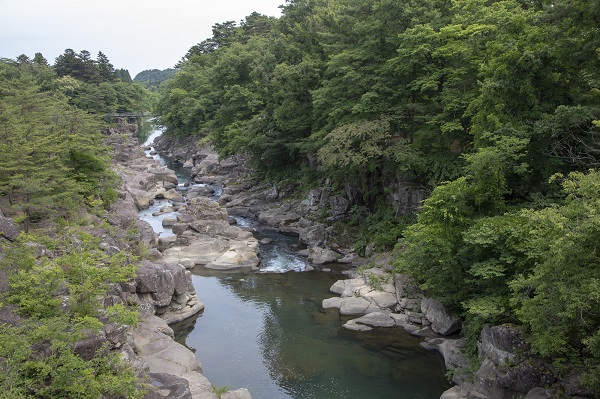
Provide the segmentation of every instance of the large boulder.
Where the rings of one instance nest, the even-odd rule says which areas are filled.
[[[343,303],[344,299],[339,297],[334,297],[332,298],[327,298],[322,301],[322,305],[323,309],[328,309],[335,308],[339,309]]]
[[[336,261],[344,256],[339,253],[334,251],[326,248],[314,247],[310,247],[309,252],[308,261],[316,265],[319,265],[336,262]]]
[[[354,322],[375,327],[391,327],[395,325],[395,321],[392,318],[389,313],[381,312],[372,312],[354,320]]]
[[[188,199],[190,199],[200,197],[210,197],[214,195],[215,191],[212,187],[202,185],[200,186],[195,186],[187,191],[186,195]]]
[[[485,355],[492,360],[495,364],[500,365],[515,361],[517,351],[525,347],[525,343],[522,338],[519,329],[515,327],[502,325],[500,326],[491,326],[487,325],[482,329],[478,346],[479,355],[482,360]]]
[[[212,269],[225,270],[239,268],[246,268],[257,267],[260,261],[255,251],[245,247],[236,246],[229,249],[212,262],[205,265],[206,268]]]
[[[184,259],[186,263],[192,262],[196,265],[199,265],[215,269],[227,269],[251,267],[256,267],[260,263],[257,254],[258,242],[255,238],[251,237],[241,240],[229,239],[225,237],[210,237],[200,236],[192,239],[189,245],[180,247],[174,246],[167,249],[163,252],[163,262],[180,264]]]
[[[341,304],[340,309],[340,314],[345,315],[362,315],[366,313],[371,303],[367,300],[363,298],[359,297],[352,297],[348,298],[345,298]]]
[[[293,212],[282,212],[279,208],[275,208],[259,213],[258,220],[260,223],[275,227],[287,225],[299,221],[300,217],[297,213]]]
[[[191,280],[191,273],[182,265],[173,263],[169,264],[152,263],[146,260],[138,270],[135,285],[135,291],[139,299],[141,306],[152,314],[157,313],[164,319],[171,323],[184,320],[201,311],[205,307],[198,299]]]
[[[196,239],[187,246],[174,246],[167,249],[163,252],[163,261],[169,263],[174,263],[179,264],[184,259],[188,259],[196,265],[205,265],[214,261],[229,249],[228,242],[224,240],[215,238]]]
[[[441,303],[435,299],[425,298],[421,302],[421,311],[430,322],[433,330],[437,333],[443,335],[448,335],[460,330],[462,326],[462,322],[459,316],[449,314]]]
[[[379,307],[383,309],[391,309],[397,304],[397,300],[394,294],[387,292],[376,291],[372,291],[363,295],[365,298],[374,303]]]
[[[453,382],[460,384],[464,383],[469,377],[468,373],[465,371],[468,365],[467,359],[462,352],[467,339],[426,338],[424,342],[420,344],[425,348],[432,350],[437,350],[443,357],[446,369],[453,371],[452,376]]]
[[[133,340],[136,352],[143,357],[147,365],[149,373],[167,374],[188,380],[189,390],[193,398],[212,399],[218,399],[207,378],[201,374],[202,368],[194,353],[173,339],[173,331],[168,326],[165,321],[155,316],[145,316],[133,333]]]
[[[551,399],[552,397],[551,393],[547,390],[543,388],[539,387],[535,387],[528,392],[524,399]]]
[[[12,219],[5,217],[0,210],[0,237],[4,238],[10,241],[15,240],[20,233],[19,229],[17,228]]]
[[[193,399],[189,386],[189,381],[171,374],[161,373],[148,373],[146,380],[148,384],[146,386],[147,391],[143,399],[162,399],[166,398],[175,399]]]

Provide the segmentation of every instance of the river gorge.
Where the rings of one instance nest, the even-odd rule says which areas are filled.
[[[215,387],[248,388],[254,399],[312,398],[316,399],[391,398],[437,399],[449,386],[445,376],[443,360],[437,352],[424,350],[419,344],[421,339],[410,335],[400,328],[376,328],[371,331],[350,331],[341,327],[350,317],[340,315],[336,309],[322,309],[322,301],[332,296],[329,288],[338,280],[348,278],[343,273],[349,266],[333,264],[322,271],[312,269],[305,257],[296,254],[301,245],[296,237],[275,232],[250,220],[237,217],[237,224],[252,232],[260,243],[260,270],[241,269],[224,271],[210,270],[200,266],[191,269],[193,285],[205,309],[200,315],[172,325],[176,340],[191,349],[202,363],[203,373]],[[162,218],[175,217],[173,213],[158,212],[170,200],[157,200],[151,207],[140,212],[140,218],[151,224],[160,238],[174,235],[168,227],[163,227]],[[148,146],[161,132],[160,128],[146,120],[140,144]],[[176,168],[181,192],[198,187],[188,183],[189,176],[184,168]],[[157,152],[151,152],[153,156],[168,166],[174,166]],[[215,200],[221,192],[217,186]]]

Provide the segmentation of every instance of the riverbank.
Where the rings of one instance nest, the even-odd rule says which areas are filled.
[[[191,273],[179,262],[164,258],[158,249],[160,240],[148,223],[139,219],[138,212],[148,207],[155,199],[169,199],[184,208],[183,197],[176,191],[177,181],[175,173],[144,154],[137,141],[137,125],[129,125],[122,120],[117,127],[111,130],[107,140],[113,149],[114,169],[123,181],[119,196],[108,219],[109,223],[125,231],[131,231],[138,235],[140,244],[145,247],[146,255],[134,281],[120,287],[119,294],[123,301],[138,308],[140,315],[140,325],[130,334],[122,352],[123,356],[140,369],[140,375],[147,379],[149,391],[145,398],[150,399],[166,397],[173,398],[214,399],[218,397],[208,379],[203,376],[201,364],[192,351],[175,341],[173,331],[167,324],[184,320],[200,312],[205,307],[199,299],[191,282]],[[222,399],[250,399],[248,391],[242,389],[221,394]]]

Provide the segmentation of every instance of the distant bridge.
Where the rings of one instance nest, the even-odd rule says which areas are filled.
[[[147,112],[130,112],[128,113],[112,113],[104,115],[105,120],[109,120],[126,119],[128,123],[136,123],[140,126],[143,118],[152,117],[157,115]]]
[[[148,112],[130,112],[128,113],[114,113],[106,114],[105,116],[109,118],[137,118],[148,117],[157,116],[153,114]]]

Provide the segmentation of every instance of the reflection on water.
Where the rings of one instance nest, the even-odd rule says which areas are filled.
[[[329,288],[341,276],[327,273],[283,273],[217,272],[196,268],[193,280],[199,296],[206,305],[206,310],[198,319],[173,326],[178,340],[193,349],[202,363],[205,374],[214,385],[234,388],[247,387],[255,399],[295,398],[300,399],[417,398],[421,399],[438,398],[448,386],[444,378],[441,360],[437,355],[423,350],[418,346],[419,340],[398,329],[382,329],[370,332],[350,332],[341,327],[340,317],[337,311],[323,312],[320,306],[322,299],[330,297]]]

